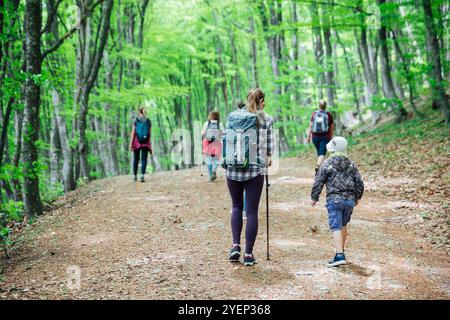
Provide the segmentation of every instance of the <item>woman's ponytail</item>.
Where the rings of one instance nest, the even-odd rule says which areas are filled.
[[[247,97],[247,106],[249,111],[253,113],[259,113],[261,110],[260,106],[265,96],[264,92],[261,89],[258,88],[249,90]]]

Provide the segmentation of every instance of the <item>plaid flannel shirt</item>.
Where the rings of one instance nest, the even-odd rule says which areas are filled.
[[[274,140],[273,133],[273,118],[263,112],[261,115],[259,115],[260,126],[258,130],[259,140],[259,155],[264,158],[272,156],[273,144]],[[236,181],[246,181],[256,177],[261,174],[265,174],[265,168],[257,165],[249,165],[249,167],[244,169],[240,168],[232,168],[228,167],[226,170],[226,176],[230,179]]]

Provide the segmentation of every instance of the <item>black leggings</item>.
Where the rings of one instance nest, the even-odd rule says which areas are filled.
[[[245,253],[250,254],[252,253],[258,230],[258,209],[264,183],[264,175],[260,175],[247,181],[236,181],[229,179],[227,179],[228,188],[232,199],[232,207],[231,224],[233,240],[233,244],[240,244],[240,240],[243,223],[242,213],[244,204],[244,190],[245,192],[245,200],[247,217],[247,221],[245,233],[246,240],[245,247]]]
[[[149,152],[148,148],[140,148],[136,150],[134,150],[134,158],[133,169],[134,175],[137,175],[138,167],[139,162],[141,153],[142,153],[142,158],[141,156],[142,161],[141,166],[141,171],[142,175],[144,175],[146,171],[147,162],[148,156],[148,152]]]

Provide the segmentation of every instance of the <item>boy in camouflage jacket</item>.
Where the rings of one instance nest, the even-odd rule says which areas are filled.
[[[327,189],[326,206],[328,210],[328,219],[330,228],[333,233],[336,251],[334,258],[327,264],[330,266],[338,266],[346,263],[344,250],[347,234],[347,225],[349,222],[354,208],[362,197],[364,190],[364,184],[355,163],[347,158],[347,142],[345,138],[341,137],[334,137],[327,145],[327,150],[332,152],[332,156],[323,162],[316,176],[311,192],[312,206],[315,206],[319,200],[319,196],[325,184]]]

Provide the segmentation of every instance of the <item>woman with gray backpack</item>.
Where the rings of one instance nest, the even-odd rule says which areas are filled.
[[[227,183],[232,201],[231,225],[233,244],[228,257],[230,262],[240,262],[241,248],[240,242],[243,220],[244,193],[245,193],[247,220],[245,232],[245,240],[244,265],[251,266],[255,264],[256,260],[253,254],[253,249],[258,229],[258,209],[264,183],[264,176],[267,167],[273,163],[271,159],[273,138],[273,119],[263,112],[265,104],[263,91],[258,88],[248,93],[246,106],[229,114],[224,136],[223,137],[223,157],[222,166],[226,169]]]
[[[209,177],[209,181],[214,181],[217,177],[216,173],[219,162],[221,155],[222,150],[221,139],[222,134],[224,131],[222,124],[220,122],[219,113],[216,111],[211,111],[206,122],[205,122],[201,133],[202,137],[203,147],[203,153],[208,169]]]
[[[332,114],[326,110],[327,105],[326,101],[322,100],[319,103],[319,110],[315,111],[312,115],[309,126],[308,131],[308,143],[310,143],[312,137],[312,141],[317,151],[317,164],[315,168],[316,175],[320,167],[324,160],[327,151],[326,146],[330,141],[333,137],[334,125]]]
[[[137,177],[139,161],[141,158],[141,176],[140,181],[143,182],[145,181],[144,177],[146,170],[148,155],[148,153],[152,154],[151,139],[151,124],[150,120],[146,116],[146,112],[144,108],[140,107],[138,111],[138,116],[134,119],[133,123],[133,127],[131,133],[131,137],[130,148],[134,155],[133,162],[133,180],[137,182]]]

